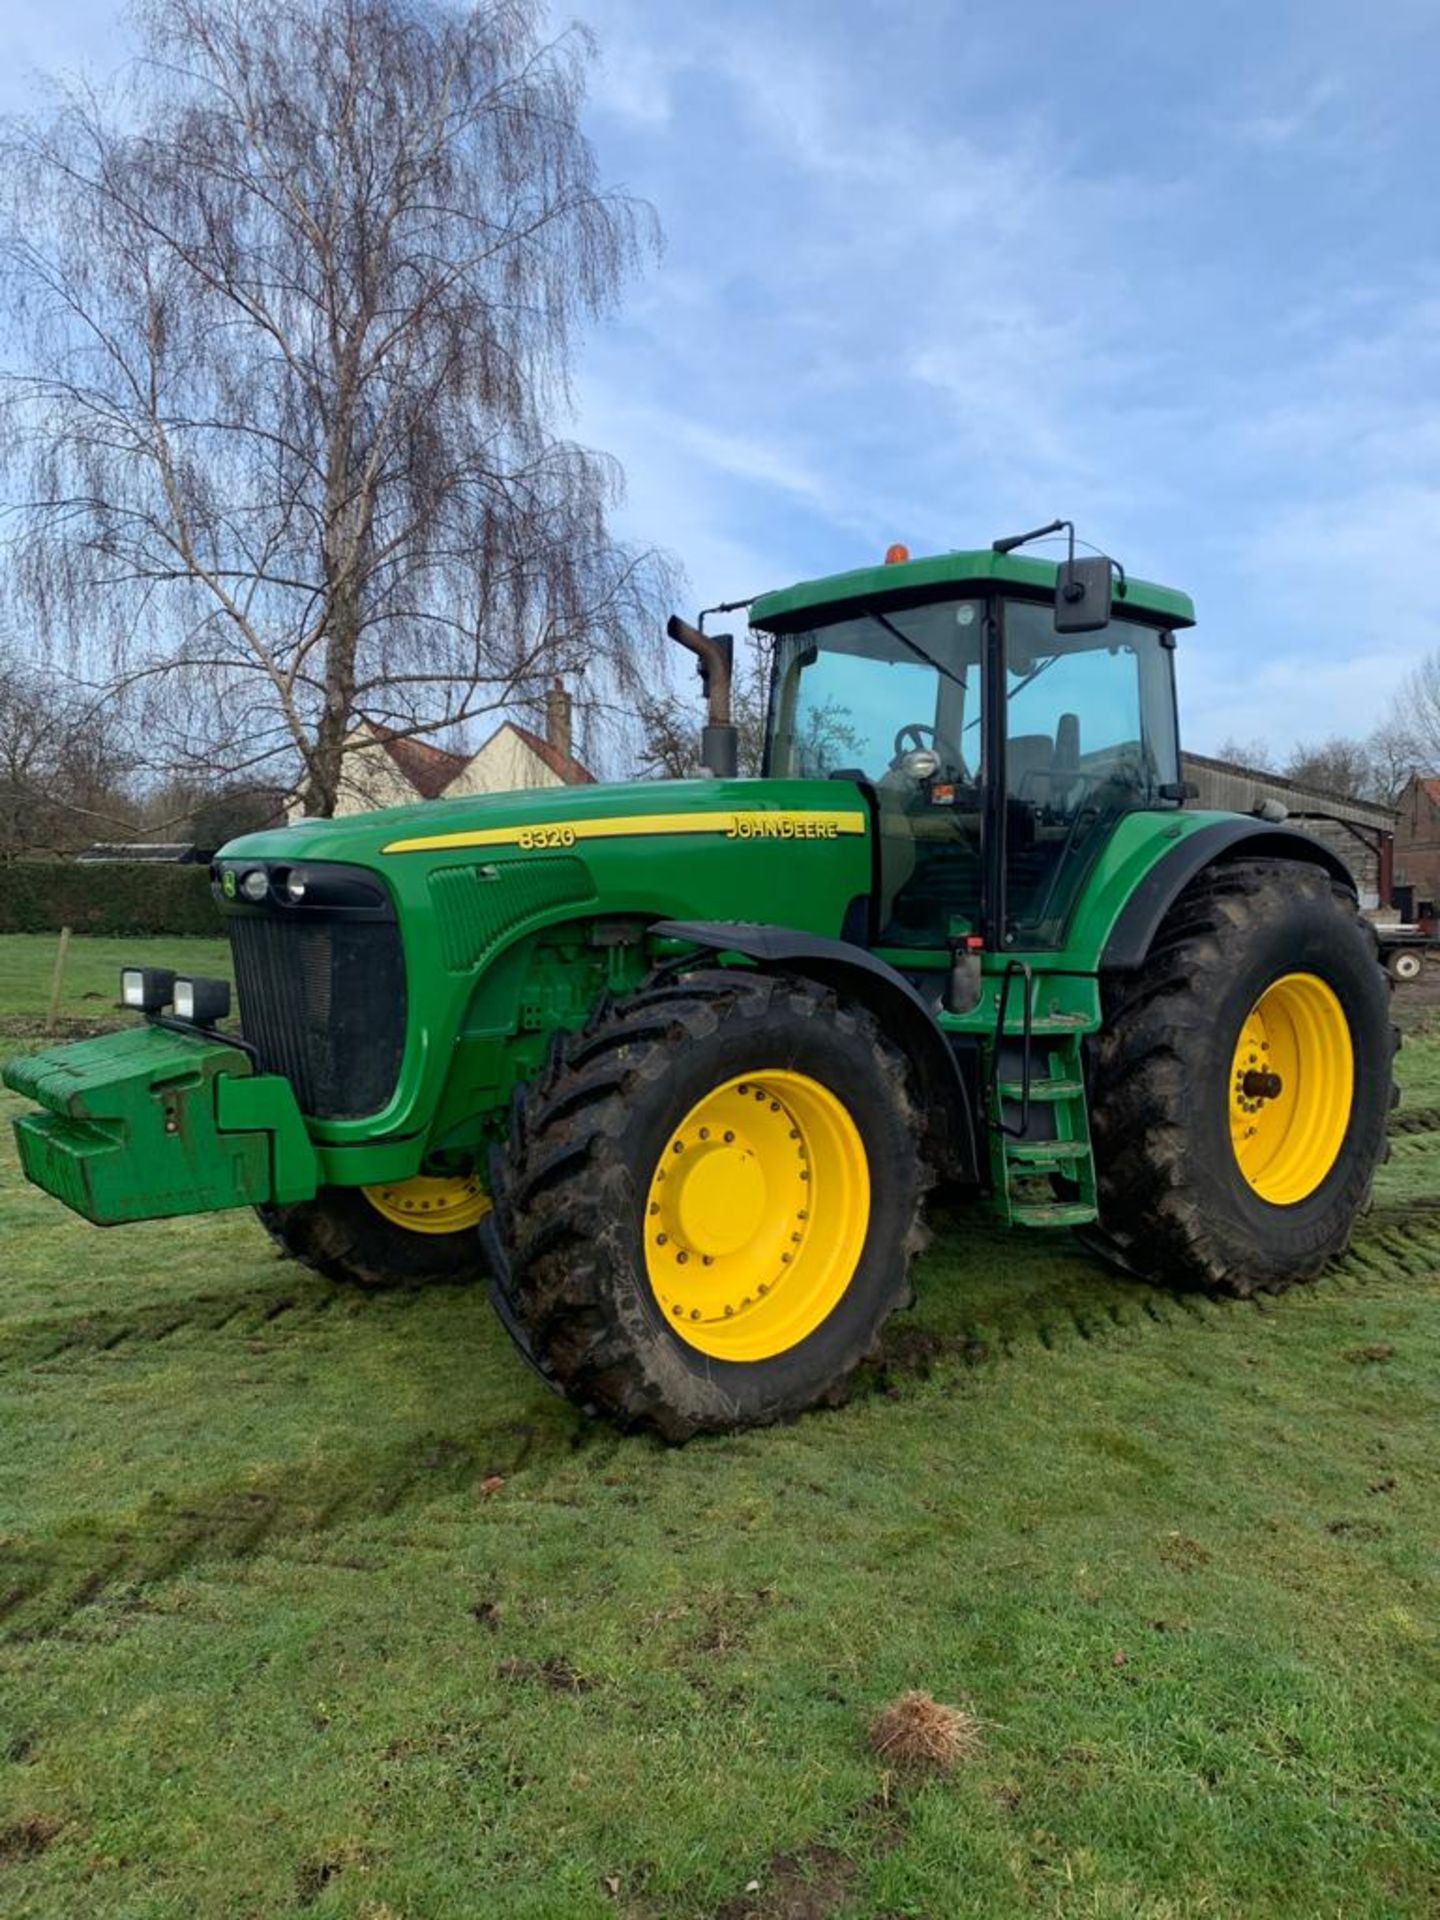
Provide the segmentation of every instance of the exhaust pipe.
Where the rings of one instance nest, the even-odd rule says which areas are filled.
[[[731,634],[710,636],[673,614],[667,624],[666,635],[697,656],[698,670],[707,701],[707,721],[701,733],[701,758],[704,769],[714,778],[735,778],[738,774],[738,731],[731,719],[731,699],[734,643]]]

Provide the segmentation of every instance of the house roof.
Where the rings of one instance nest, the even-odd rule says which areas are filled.
[[[469,763],[469,756],[441,748],[420,738],[398,734],[393,729],[371,722],[369,728],[402,774],[424,799],[438,799]]]
[[[194,843],[141,842],[137,843],[97,843],[76,855],[77,863],[108,863],[191,864],[198,863],[200,857]]]
[[[569,785],[596,784],[595,776],[572,755],[566,755],[538,734],[514,721],[505,722],[519,738],[563,783]]]

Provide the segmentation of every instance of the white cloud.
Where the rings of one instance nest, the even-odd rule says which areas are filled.
[[[1272,150],[1290,146],[1302,136],[1314,132],[1324,116],[1325,109],[1342,96],[1343,88],[1336,76],[1326,75],[1315,80],[1298,98],[1284,108],[1255,111],[1228,123],[1228,131],[1239,143]]]

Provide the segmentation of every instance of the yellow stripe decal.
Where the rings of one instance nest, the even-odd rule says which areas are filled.
[[[516,825],[397,840],[382,848],[388,854],[512,845],[527,850],[550,850],[567,848],[586,840],[659,835],[718,834],[732,840],[772,840],[831,839],[846,835],[860,835],[866,831],[867,817],[862,811],[728,811],[621,816],[529,825]]]

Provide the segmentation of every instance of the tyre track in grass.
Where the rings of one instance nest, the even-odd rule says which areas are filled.
[[[117,1521],[96,1517],[75,1521],[46,1540],[9,1540],[0,1551],[0,1644],[79,1632],[75,1618],[87,1609],[104,1608],[93,1624],[102,1628],[143,1609],[142,1591],[177,1576],[196,1560],[215,1558],[239,1562],[284,1539],[314,1538],[348,1522],[392,1515],[407,1505],[422,1506],[498,1474],[508,1479],[531,1463],[538,1431],[526,1423],[506,1419],[458,1433],[411,1436],[391,1446],[314,1462],[283,1461],[241,1484],[231,1482],[153,1495],[147,1503]]]
[[[408,1436],[389,1446],[268,1467],[258,1478],[169,1490],[126,1516],[79,1519],[47,1539],[11,1540],[0,1554],[0,1641],[110,1631],[145,1607],[144,1592],[204,1558],[243,1562],[276,1541],[312,1539],[346,1523],[424,1506],[496,1473],[504,1476],[581,1456],[598,1471],[626,1447],[653,1445],[596,1422],[544,1421],[536,1428],[510,1417],[460,1431]],[[880,1354],[857,1384],[857,1395],[899,1394],[914,1380],[1071,1349],[1128,1346],[1182,1328],[1201,1333],[1233,1325],[1236,1314],[1283,1314],[1312,1290],[1243,1301],[1176,1292],[1115,1278],[1078,1248],[963,1216],[939,1222],[937,1254],[948,1238],[998,1272],[1017,1265],[1023,1275],[1014,1297],[984,1300],[952,1329],[937,1329],[904,1315],[891,1322]],[[348,1293],[287,1267],[278,1283],[157,1300],[120,1310],[19,1323],[0,1351],[0,1365],[41,1373],[82,1372],[87,1364],[142,1358],[158,1344],[182,1340],[221,1359],[260,1335],[281,1344],[333,1327],[338,1314],[361,1330],[399,1321],[435,1293]],[[1361,1298],[1381,1283],[1440,1275],[1440,1201],[1384,1202],[1360,1227],[1351,1248],[1316,1285],[1337,1296]],[[1022,1291],[1029,1252],[1061,1261],[1043,1285]],[[920,1298],[948,1282],[921,1269]],[[1438,1128],[1420,1130],[1432,1151],[1440,1147]]]
[[[205,1339],[221,1333],[236,1341],[248,1340],[283,1321],[286,1333],[301,1333],[329,1320],[368,1317],[391,1320],[411,1310],[423,1296],[406,1290],[362,1296],[311,1278],[291,1264],[278,1281],[223,1293],[208,1289],[193,1295],[132,1303],[123,1308],[88,1310],[73,1317],[49,1316],[17,1321],[0,1333],[0,1371],[15,1369],[47,1371],[111,1353],[129,1344],[152,1345],[190,1334]]]
[[[1023,1358],[1027,1351],[1053,1352],[1070,1344],[1112,1345],[1183,1327],[1205,1332],[1230,1326],[1238,1315],[1279,1315],[1292,1303],[1328,1293],[1362,1299],[1380,1283],[1440,1277],[1440,1153],[1436,1154],[1436,1199],[1381,1205],[1360,1226],[1351,1247],[1313,1284],[1289,1292],[1238,1299],[1167,1289],[1137,1281],[1119,1280],[1078,1252],[1075,1274],[1060,1277],[1042,1294],[1017,1295],[1013,1303],[990,1304],[983,1315],[968,1316],[958,1331],[939,1331],[901,1316],[886,1328],[882,1350],[858,1391],[896,1391],[907,1379],[927,1377],[939,1368],[964,1369]],[[994,1234],[997,1257],[1003,1259],[1009,1236],[1002,1229],[982,1228],[981,1233]],[[974,1233],[961,1221],[954,1231],[973,1245]],[[918,1290],[923,1305],[927,1282],[922,1268]],[[1440,1144],[1432,1133],[1427,1139],[1432,1151]]]
[[[226,1292],[208,1288],[191,1295],[130,1304],[122,1308],[17,1320],[0,1333],[0,1370],[73,1364],[136,1342],[155,1344],[183,1335],[211,1336],[222,1332],[244,1341],[283,1320],[285,1333],[301,1333],[329,1317],[399,1318],[428,1296],[423,1290],[350,1291],[312,1277],[296,1262],[284,1261],[275,1281]],[[1391,1123],[1393,1153],[1407,1162],[1435,1154],[1434,1199],[1378,1204],[1359,1229],[1352,1250],[1332,1266],[1329,1276],[1354,1270],[1362,1248],[1395,1228],[1402,1234],[1398,1256],[1406,1273],[1412,1272],[1417,1243],[1440,1230],[1440,1149],[1440,1106],[1397,1111]],[[1124,1305],[1138,1289],[1128,1283],[1116,1298],[1095,1300],[1064,1310],[1083,1338],[1088,1336],[1076,1317],[1084,1313],[1119,1326],[1135,1324]],[[1149,1289],[1150,1298],[1202,1319],[1216,1305],[1200,1296]],[[979,1231],[994,1235],[998,1262],[1013,1260],[1022,1229],[1009,1234],[988,1224]],[[955,1230],[970,1240],[974,1224],[961,1220]],[[1052,1329],[1038,1333],[1042,1344],[1057,1337]],[[1036,1251],[1045,1247],[1044,1237],[1031,1235]]]

